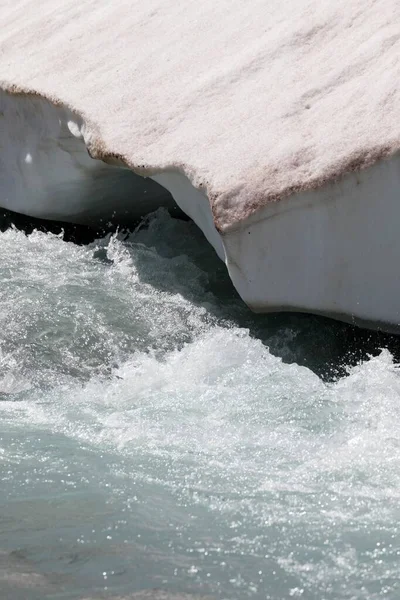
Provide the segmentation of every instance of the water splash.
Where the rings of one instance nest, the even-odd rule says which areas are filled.
[[[277,321],[252,317],[235,295],[221,265],[205,245],[192,224],[175,221],[160,211],[130,237],[113,235],[83,248],[65,243],[57,236],[35,233],[28,237],[12,229],[2,234],[0,341],[2,349],[1,373],[18,373],[30,385],[10,391],[0,404],[2,480],[1,507],[5,525],[0,531],[0,546],[11,552],[20,547],[37,568],[64,577],[69,596],[79,598],[88,590],[125,593],[145,587],[164,587],[179,591],[200,591],[224,598],[253,598],[360,599],[397,598],[399,590],[400,533],[397,526],[400,504],[400,383],[398,367],[388,349],[347,369],[347,376],[328,382],[294,360],[324,336],[328,342],[332,325],[313,318],[282,317]]]

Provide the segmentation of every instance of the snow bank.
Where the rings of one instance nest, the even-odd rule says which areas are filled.
[[[298,309],[398,326],[400,291],[397,273],[398,241],[386,233],[398,219],[398,151],[400,147],[400,53],[400,4],[396,1],[351,0],[255,0],[251,3],[240,0],[162,0],[106,2],[102,0],[41,0],[40,7],[32,0],[2,2],[0,21],[0,84],[7,98],[33,108],[17,136],[19,107],[11,120],[0,113],[1,168],[0,205],[51,218],[84,213],[88,181],[96,194],[115,178],[109,189],[120,189],[124,207],[131,195],[123,196],[124,180],[116,165],[154,179],[170,190],[181,207],[195,219],[226,264],[244,300],[256,310]],[[38,135],[37,111],[46,102],[46,135]],[[44,148],[38,144],[33,154],[29,147],[35,138],[59,140]],[[59,114],[68,138],[55,133]],[[112,194],[106,192],[98,205],[112,202]],[[374,261],[366,262],[373,249]]]

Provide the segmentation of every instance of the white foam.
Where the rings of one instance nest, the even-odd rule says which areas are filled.
[[[333,383],[324,383],[310,369],[282,362],[257,338],[219,313],[219,301],[210,290],[208,276],[220,266],[211,253],[202,260],[205,250],[193,224],[175,221],[161,211],[124,243],[117,235],[83,248],[65,243],[58,237],[36,233],[28,237],[12,229],[0,235],[0,275],[5,284],[0,291],[0,337],[3,349],[2,370],[17,369],[32,382],[30,389],[1,401],[3,485],[29,500],[36,486],[66,491],[65,505],[46,503],[41,515],[40,545],[47,530],[50,510],[54,522],[61,514],[89,521],[93,518],[93,499],[86,497],[86,480],[98,482],[111,493],[110,503],[127,497],[122,519],[140,519],[140,534],[157,531],[172,545],[167,550],[180,574],[179,585],[212,585],[227,597],[265,598],[266,590],[289,597],[304,589],[310,597],[378,599],[385,587],[389,598],[395,600],[400,542],[397,518],[400,484],[399,412],[400,384],[398,367],[387,350],[349,370],[348,376]],[[159,575],[159,562],[153,558],[150,577]],[[302,333],[309,338],[316,334],[310,324]],[[129,556],[139,555],[137,545]]]

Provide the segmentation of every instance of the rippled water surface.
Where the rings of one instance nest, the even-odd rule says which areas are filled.
[[[326,320],[302,316],[253,316],[235,295],[224,268],[192,223],[174,220],[161,210],[133,235],[109,237],[86,246],[74,245],[53,234],[37,233],[27,236],[12,228],[0,234],[0,584],[11,599],[111,597],[149,588],[207,594],[215,598],[302,599],[311,600],[400,598],[400,375],[394,356],[396,341],[378,351],[381,339]]]

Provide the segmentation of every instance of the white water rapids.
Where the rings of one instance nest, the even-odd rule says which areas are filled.
[[[400,372],[387,348],[349,369],[346,375],[327,381],[316,374],[335,351],[336,338],[345,326],[307,316],[254,317],[236,296],[221,264],[192,223],[174,220],[162,209],[128,239],[115,235],[82,247],[54,235],[35,232],[28,236],[12,228],[0,234],[0,555],[0,583],[12,599],[111,597],[150,587],[235,599],[373,600],[400,597]],[[11,570],[35,572],[34,586],[8,576]]]

